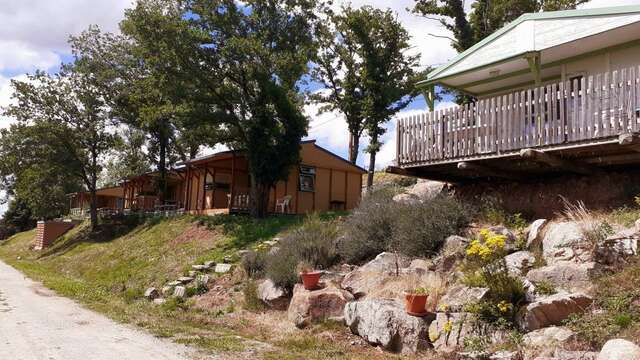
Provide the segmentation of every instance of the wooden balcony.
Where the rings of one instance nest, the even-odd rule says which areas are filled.
[[[640,67],[634,67],[617,71],[534,87],[502,95],[482,99],[474,103],[400,119],[397,124],[397,165],[387,171],[440,180],[457,181],[480,177],[524,178],[534,172],[565,171],[582,173],[595,172],[604,166],[617,166],[640,162],[640,155],[636,133],[640,130]]]

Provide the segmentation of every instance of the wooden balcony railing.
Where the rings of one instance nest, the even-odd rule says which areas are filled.
[[[478,159],[517,152],[526,148],[552,148],[582,144],[596,143],[624,134],[640,131],[640,67],[634,67],[569,81],[550,84],[483,99],[471,104],[399,119],[397,125],[397,165],[402,166],[428,165],[468,159]]]

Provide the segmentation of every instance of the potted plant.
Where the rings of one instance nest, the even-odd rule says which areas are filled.
[[[409,315],[418,316],[423,316],[427,314],[426,307],[426,302],[428,297],[427,290],[423,287],[418,287],[413,289],[405,291],[405,307],[406,311]]]
[[[306,290],[313,290],[317,288],[321,276],[321,272],[315,271],[310,263],[303,261],[298,264],[298,271],[300,276],[302,280],[303,285]]]

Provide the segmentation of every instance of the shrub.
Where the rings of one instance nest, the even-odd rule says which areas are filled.
[[[265,306],[262,301],[258,298],[257,289],[257,283],[253,280],[248,280],[245,284],[243,291],[244,299],[244,308],[251,311],[261,311],[265,309]]]
[[[265,251],[259,251],[250,251],[243,256],[241,260],[241,264],[243,268],[249,277],[255,279],[265,276],[264,275],[266,263],[266,255]]]
[[[519,307],[524,302],[526,293],[522,281],[509,274],[505,261],[507,237],[484,229],[479,233],[477,238],[471,241],[466,251],[466,256],[462,268],[464,276],[462,281],[469,286],[478,286],[487,287],[489,290],[485,300],[477,304],[472,305],[467,311],[475,313],[483,320],[495,323],[504,323],[513,324]]]
[[[439,196],[431,200],[420,203],[404,205],[397,211],[395,220],[392,229],[392,248],[403,254],[413,257],[430,257],[436,255],[449,235],[456,234],[469,223],[469,214],[462,204],[454,198],[447,196]]]
[[[391,243],[391,238],[395,219],[400,205],[393,201],[393,197],[396,193],[390,188],[385,188],[375,191],[373,191],[365,195],[357,209],[348,217],[344,225],[345,235],[345,239],[340,244],[339,252],[345,261],[356,264],[372,259],[380,253],[388,249]]]
[[[370,260],[381,252],[390,250],[414,257],[430,257],[437,253],[442,246],[446,237],[457,233],[469,222],[470,213],[461,202],[452,197],[442,195],[430,200],[412,203],[402,203],[393,201],[394,192],[390,189],[373,192],[365,196],[359,207],[348,217],[344,226],[345,234],[345,240],[341,242],[339,251],[344,260],[350,263],[360,263]]]
[[[279,249],[276,253],[267,255],[265,269],[267,277],[271,279],[275,285],[287,290],[291,290],[299,278],[296,269],[302,261],[317,269],[328,268],[339,261],[336,250],[336,240],[338,233],[337,225],[333,222],[324,222],[317,213],[307,217],[300,227],[292,231],[283,238],[278,245]]]

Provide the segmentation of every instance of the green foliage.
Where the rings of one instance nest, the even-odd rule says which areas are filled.
[[[487,287],[489,291],[485,300],[472,306],[468,311],[478,314],[482,320],[494,323],[501,322],[507,324],[513,324],[520,305],[525,301],[526,293],[524,286],[521,280],[509,274],[504,258],[506,254],[507,237],[484,229],[479,233],[477,238],[471,241],[466,251],[465,261],[462,266],[463,282],[469,286],[476,286]]]
[[[243,291],[244,301],[244,309],[251,311],[258,312],[264,310],[265,306],[263,302],[258,298],[257,289],[257,283],[253,280],[248,280],[244,285]]]
[[[552,295],[556,293],[557,293],[557,291],[553,283],[550,282],[546,280],[541,280],[543,281],[536,282],[534,283],[535,287],[535,292],[536,294],[545,295]]]
[[[190,297],[203,294],[207,292],[208,290],[207,285],[197,281],[196,280],[195,285],[186,287],[185,292],[186,297]]]
[[[243,256],[241,260],[241,264],[243,268],[249,277],[255,279],[263,277],[266,265],[266,261],[267,255],[264,251],[259,250],[257,251],[250,251]]]
[[[368,193],[363,199],[360,205],[347,219],[344,225],[345,240],[340,243],[340,253],[344,260],[350,263],[360,263],[370,260],[381,252],[390,250],[399,252],[412,257],[432,257],[438,252],[447,236],[458,233],[469,221],[469,214],[464,205],[452,197],[442,196],[420,203],[402,203],[393,201],[394,191],[389,187]]]
[[[7,208],[0,221],[0,240],[10,237],[16,233],[25,231],[35,227],[36,222],[32,215],[31,210],[28,206],[25,201],[20,198],[14,198],[9,203]]]
[[[121,135],[114,147],[114,155],[106,162],[104,178],[101,181],[101,186],[116,186],[124,179],[149,172],[151,167],[148,160],[148,156],[143,150],[146,144],[146,137],[144,132],[130,127],[128,127],[121,131]]]
[[[336,250],[337,226],[334,222],[323,222],[316,213],[306,218],[302,226],[292,231],[281,240],[278,245],[279,250],[273,254],[267,255],[266,268],[266,275],[273,281],[275,285],[290,291],[298,280],[297,266],[301,263],[307,263],[309,267],[317,269],[325,269],[337,263],[339,259]]]

